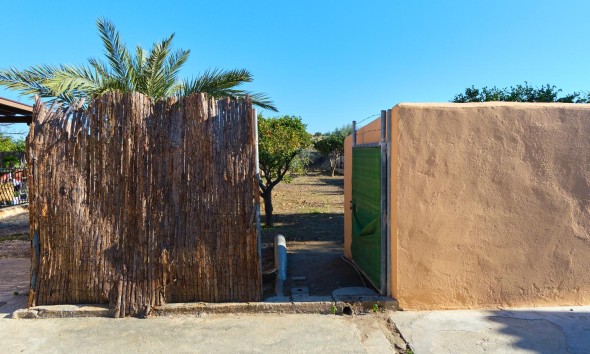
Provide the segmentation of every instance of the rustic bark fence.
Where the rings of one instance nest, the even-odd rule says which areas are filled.
[[[207,302],[256,301],[261,299],[261,275],[256,226],[258,195],[256,172],[254,124],[255,119],[250,100],[211,100],[200,94],[155,103],[140,93],[108,93],[91,102],[86,109],[54,110],[37,101],[34,108],[33,121],[27,143],[28,174],[30,183],[30,212],[33,261],[29,306],[71,303],[108,303],[116,317],[150,314],[152,307],[169,302],[203,301]]]

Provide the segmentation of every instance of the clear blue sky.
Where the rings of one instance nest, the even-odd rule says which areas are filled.
[[[176,32],[175,48],[191,49],[192,54],[182,73],[184,77],[196,74],[210,67],[229,68],[248,68],[255,76],[255,82],[246,86],[251,90],[265,92],[271,96],[282,114],[301,116],[311,132],[323,132],[366,117],[401,102],[445,102],[468,86],[509,86],[527,81],[534,86],[551,83],[568,92],[577,90],[590,91],[590,1],[517,1],[422,1],[418,0],[376,1],[140,1],[74,1],[5,1],[2,6],[0,67],[24,68],[35,64],[84,63],[88,57],[103,55],[95,24],[96,17],[108,17],[116,24],[128,46],[139,44],[147,47],[171,33]],[[0,96],[17,99],[17,94],[0,88]],[[32,103],[29,99],[19,98],[26,103]]]

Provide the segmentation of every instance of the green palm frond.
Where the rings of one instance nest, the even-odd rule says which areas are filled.
[[[278,110],[272,101],[269,96],[263,93],[259,93],[245,92],[247,96],[248,96],[252,99],[252,103],[257,106],[261,108],[270,110],[276,112],[278,112]]]
[[[57,102],[63,105],[69,105],[82,95],[78,92],[66,93],[59,94],[55,92],[46,84],[46,80],[52,77],[61,67],[45,65],[39,65],[23,70],[19,70],[15,68],[4,69],[0,70],[0,85],[19,92],[25,96],[32,96],[37,95],[42,98],[50,98],[49,103]]]
[[[177,50],[170,54],[165,65],[165,70],[164,75],[165,81],[164,85],[167,91],[162,95],[167,96],[171,96],[175,95],[178,91],[182,85],[178,81],[178,74],[181,68],[186,62],[190,54],[190,50]]]
[[[110,70],[106,63],[98,59],[93,58],[89,58],[88,61],[90,66],[96,70],[97,74],[101,76],[102,77],[106,77],[113,76],[110,74]]]
[[[91,67],[83,66],[71,66],[63,65],[49,77],[44,81],[45,85],[53,91],[57,95],[61,95],[70,92],[85,92],[89,96],[95,96],[100,90],[102,82],[99,72]]]
[[[221,92],[227,89],[230,89],[239,85],[245,82],[251,82],[253,78],[250,72],[244,69],[225,70],[217,69],[209,69],[195,79],[190,80],[185,82],[185,86],[186,94],[190,94],[194,92],[206,92],[215,97],[217,91]]]
[[[12,68],[0,70],[0,85],[4,86],[10,89],[18,91],[25,95],[29,95],[37,93],[40,90],[50,94],[50,89],[45,87],[42,83],[46,78],[51,76],[56,69],[42,64],[41,66],[33,67],[22,71],[15,68]]]
[[[261,108],[270,110],[276,112],[278,111],[276,107],[270,98],[266,94],[262,93],[257,93],[249,91],[243,90],[227,90],[227,94],[219,97],[243,98],[249,97],[252,101],[253,104]]]
[[[254,79],[250,72],[244,69],[228,70],[213,69],[206,72],[194,79],[185,81],[180,92],[183,96],[198,92],[204,92],[215,98],[229,97],[234,98],[243,98],[249,95],[252,99],[254,104],[262,108],[277,111],[272,101],[265,94],[259,93],[255,93],[235,88],[245,82],[250,82]]]
[[[170,47],[175,34],[172,34],[166,39],[154,44],[149,53],[145,69],[145,73],[147,77],[146,86],[144,89],[149,97],[159,98],[164,97],[167,90],[165,74],[166,72],[166,61],[170,51]]]
[[[266,94],[248,92],[238,88],[241,84],[251,82],[253,78],[251,73],[244,69],[227,70],[209,69],[199,76],[190,80],[178,81],[179,70],[186,62],[190,54],[189,50],[172,50],[174,34],[154,44],[149,51],[137,46],[133,56],[127,49],[113,23],[106,19],[100,17],[97,21],[98,32],[104,47],[105,61],[93,58],[88,59],[88,64],[79,66],[65,65],[40,65],[21,70],[14,68],[0,70],[0,85],[18,91],[24,95],[38,95],[43,98],[58,102],[66,106],[81,98],[92,98],[109,91],[140,92],[154,99],[159,99],[176,95],[189,95],[196,92],[203,92],[214,98],[230,97],[235,98],[251,97],[254,104],[260,107],[276,111],[275,107]]]
[[[252,82],[252,76],[248,71],[243,69],[235,70],[226,70],[214,69],[212,70],[207,70],[196,78],[190,80],[186,80],[183,85],[182,95],[189,95],[196,92],[203,92],[215,97],[230,96],[231,89],[245,82]]]
[[[104,47],[105,53],[104,53],[113,71],[120,81],[121,80],[129,90],[133,89],[130,78],[131,57],[124,43],[121,42],[120,36],[113,23],[104,18],[99,18],[97,21],[97,25]]]
[[[140,90],[146,86],[147,79],[145,74],[145,70],[147,63],[147,59],[148,55],[147,51],[140,46],[136,46],[135,56],[132,60],[131,66],[132,72],[132,81],[136,90]]]

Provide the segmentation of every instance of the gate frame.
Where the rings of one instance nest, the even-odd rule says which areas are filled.
[[[391,296],[391,286],[392,282],[391,275],[391,261],[390,218],[391,202],[390,198],[391,188],[390,184],[391,178],[391,157],[392,153],[391,136],[391,110],[382,110],[380,115],[381,123],[380,134],[381,132],[381,139],[380,143],[356,144],[357,122],[352,121],[352,148],[375,147],[380,147],[381,157],[381,173],[380,177],[381,201],[380,209],[381,219],[381,244],[380,261],[381,265],[380,276],[380,287],[379,292],[383,295]],[[356,268],[368,279],[364,271],[351,259]],[[351,160],[351,165],[355,162]],[[353,188],[352,193],[355,193]]]

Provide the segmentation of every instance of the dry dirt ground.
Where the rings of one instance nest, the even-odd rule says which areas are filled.
[[[336,244],[343,245],[343,198],[344,181],[342,176],[329,177],[318,173],[310,173],[304,176],[295,177],[290,184],[280,183],[273,190],[274,228],[263,228],[263,242],[268,241],[272,242],[273,235],[277,232],[285,232],[289,242],[327,241]],[[265,216],[263,207],[261,219],[264,226]]]
[[[263,270],[267,272],[274,267],[273,244],[275,235],[280,234],[284,235],[287,241],[288,259],[288,277],[306,278],[302,280],[289,280],[285,285],[287,296],[291,287],[309,287],[309,295],[316,296],[330,295],[333,290],[342,287],[352,287],[364,285],[356,271],[341,258],[343,251],[343,229],[344,225],[343,208],[343,193],[344,181],[342,176],[331,177],[318,173],[308,173],[307,175],[294,178],[291,183],[281,183],[273,190],[274,228],[262,227],[262,242]],[[266,276],[264,289],[265,297],[273,295],[273,278]],[[264,208],[261,219],[264,226]]]
[[[26,303],[26,294],[29,288],[30,252],[30,243],[28,234],[29,226],[29,219],[27,210],[20,207],[12,207],[11,210],[6,209],[0,210],[0,318],[6,316],[14,310],[24,307]]]
[[[2,216],[0,213],[0,258],[15,258],[28,257],[30,256],[29,229],[29,219],[28,212],[24,210],[17,214],[9,216]]]

